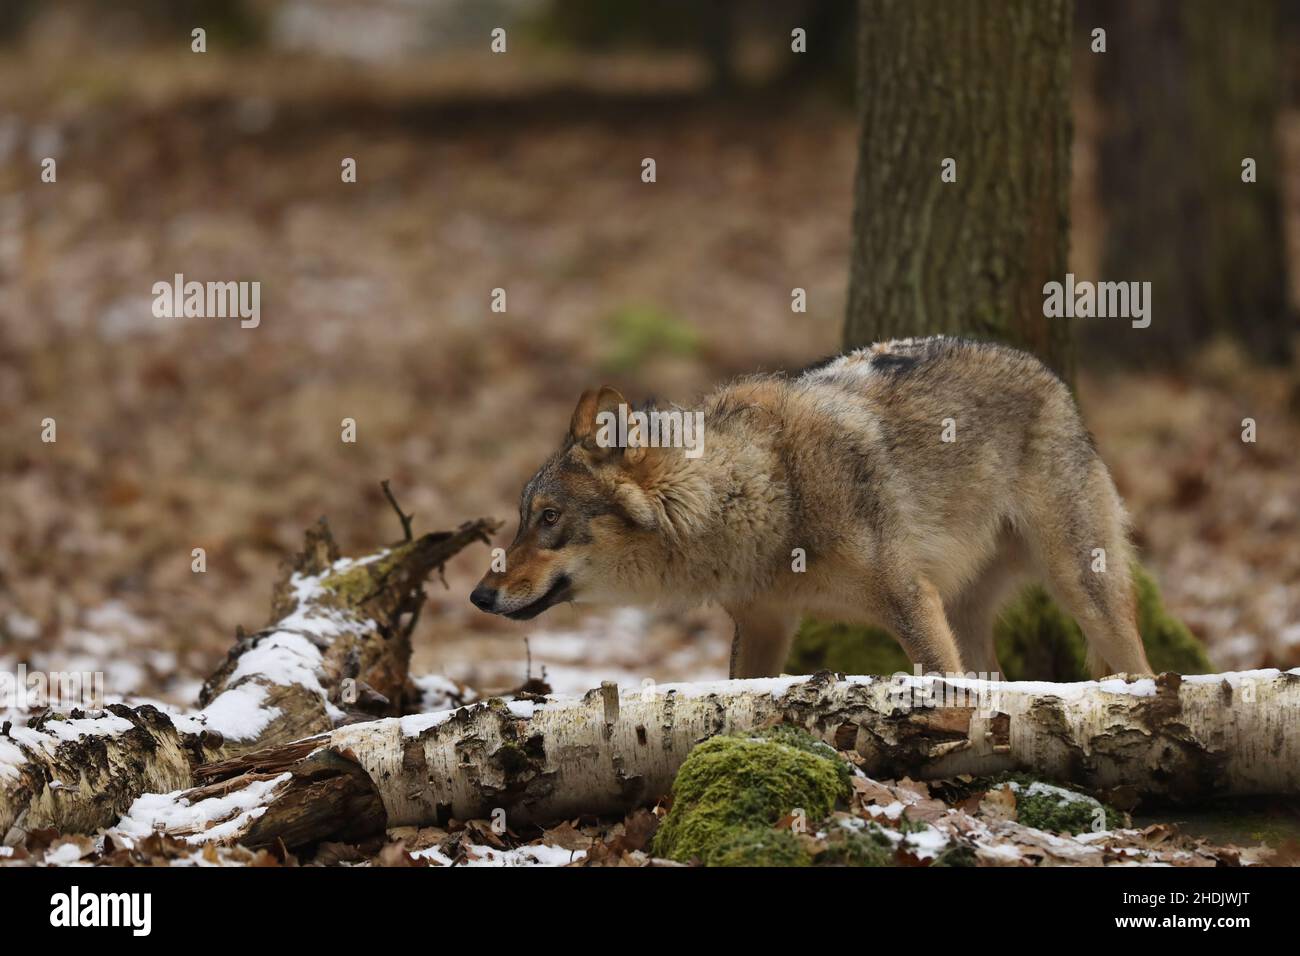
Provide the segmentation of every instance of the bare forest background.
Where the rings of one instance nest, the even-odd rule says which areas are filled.
[[[386,477],[422,531],[486,514],[513,523],[520,486],[561,437],[579,391],[608,381],[630,396],[686,401],[718,381],[752,370],[795,367],[839,350],[844,330],[858,129],[853,103],[854,4],[845,1],[626,5],[584,0],[318,0],[5,2],[0,9],[0,667],[107,671],[107,691],[188,705],[237,628],[265,622],[275,568],[318,515],[327,515],[345,552],[362,553],[400,534],[378,482]],[[1123,6],[1082,0],[1074,22],[1069,267],[1078,277],[1156,282],[1151,329],[1108,318],[1075,323],[1077,386],[1084,415],[1131,511],[1137,542],[1171,609],[1203,640],[1216,669],[1300,665],[1300,376],[1291,352],[1300,282],[1300,21],[1294,4],[1243,3],[1253,30],[1207,31],[1201,0],[1144,4],[1160,15],[1129,23]],[[560,692],[619,682],[725,677],[731,625],[715,608],[681,615],[561,608],[528,625],[478,613],[466,599],[487,555],[473,548],[451,562],[415,635],[414,673],[440,672],[481,690],[518,686],[529,664]],[[153,318],[151,286],[174,276],[262,282],[262,325],[246,331],[235,320]],[[1184,161],[1223,144],[1262,161],[1260,189],[1275,215],[1246,221],[1189,181]],[[1197,110],[1223,89],[1253,105],[1231,130]],[[507,28],[508,53],[489,53],[489,30]],[[1110,50],[1093,54],[1089,31],[1107,25]],[[40,161],[57,156],[58,183],[40,182]],[[808,54],[790,53],[792,28],[808,30]],[[193,27],[208,29],[208,53],[190,52]],[[1115,48],[1124,34],[1142,38],[1142,57]],[[508,313],[489,310],[492,288],[508,290]],[[342,158],[357,159],[358,183],[340,182]],[[791,313],[792,288],[807,289],[808,312]],[[341,419],[357,420],[357,443],[340,442]],[[641,182],[642,158],[656,158],[658,182]],[[42,419],[57,420],[58,442],[40,442]],[[1244,417],[1256,419],[1259,442],[1240,441]],[[206,549],[207,573],[192,573],[192,548]],[[1175,103],[1178,134],[1157,132]],[[1221,242],[1188,242],[1193,223]]]

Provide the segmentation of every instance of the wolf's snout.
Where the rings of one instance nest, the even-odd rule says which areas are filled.
[[[480,583],[472,592],[470,596],[470,601],[479,609],[486,612],[491,612],[496,604],[497,593],[497,589]]]

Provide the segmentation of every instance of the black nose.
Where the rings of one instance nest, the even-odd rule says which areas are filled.
[[[496,589],[480,584],[471,592],[470,599],[475,606],[481,610],[490,612],[495,605],[497,592]]]

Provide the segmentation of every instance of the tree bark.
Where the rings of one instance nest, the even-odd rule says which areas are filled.
[[[1071,7],[1069,0],[968,0],[959,4],[921,0],[862,0],[859,7],[859,106],[861,134],[854,200],[853,235],[845,345],[851,349],[889,338],[942,333],[1002,341],[1036,354],[1067,381],[1072,381],[1073,363],[1068,320],[1044,318],[1043,285],[1064,278],[1067,262],[1071,127],[1069,96]],[[941,180],[943,160],[955,160],[956,182]]]
[[[1093,61],[1096,89],[1105,118],[1099,153],[1098,183],[1105,221],[1102,269],[1107,280],[1152,282],[1153,326],[1141,332],[1142,355],[1158,362],[1176,358],[1221,333],[1239,340],[1260,359],[1286,361],[1294,321],[1289,311],[1280,183],[1282,171],[1276,134],[1282,91],[1276,0],[1245,0],[1229,6],[1209,0],[1152,0],[1140,3],[1103,0],[1086,5],[1085,27],[1107,29],[1107,50]],[[1097,347],[1132,358],[1135,349],[1118,341],[1129,334],[1121,324],[1096,322],[1088,330]],[[1242,182],[1244,159],[1255,160],[1256,182]]]
[[[223,663],[204,685],[197,714],[172,716],[153,706],[110,705],[101,715],[43,713],[23,727],[4,726],[0,731],[0,841],[15,844],[29,829],[54,828],[63,833],[92,832],[117,820],[140,794],[172,791],[192,785],[194,766],[323,732],[350,722],[403,712],[406,702],[418,699],[408,679],[411,628],[424,598],[422,584],[427,575],[472,541],[485,540],[496,524],[482,518],[451,532],[433,533],[356,560],[342,559],[324,521],[307,532],[304,549],[287,567],[275,593],[271,626],[250,636],[241,635]]]
[[[1170,673],[1155,679],[1055,685],[1034,682],[994,684],[927,678],[888,679],[815,677],[671,685],[650,692],[620,691],[608,684],[580,699],[506,702],[496,698],[454,711],[351,725],[318,737],[199,768],[205,786],[177,797],[176,803],[204,825],[171,830],[199,841],[208,832],[256,846],[283,839],[289,847],[382,826],[443,825],[450,819],[485,818],[501,807],[511,825],[625,811],[667,795],[680,765],[695,744],[714,735],[790,721],[843,750],[856,751],[868,776],[932,779],[1019,769],[1099,791],[1184,802],[1219,795],[1300,794],[1300,669],[1182,678]],[[176,816],[175,808],[137,807],[123,824],[125,832],[148,832]],[[206,810],[203,801],[242,792],[249,796],[223,815]],[[938,697],[934,707],[909,694],[927,688]]]

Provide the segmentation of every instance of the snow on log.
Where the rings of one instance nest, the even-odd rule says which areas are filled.
[[[274,594],[271,626],[254,634],[242,636],[204,687],[196,714],[169,714],[154,706],[111,705],[98,714],[44,712],[22,727],[0,726],[0,843],[16,844],[27,830],[54,827],[64,833],[89,832],[118,820],[136,798],[145,793],[164,793],[192,786],[194,766],[330,730],[348,722],[403,712],[404,705],[419,698],[408,676],[411,630],[424,598],[422,586],[426,577],[467,544],[486,538],[495,525],[486,519],[466,523],[455,531],[428,534],[359,559],[341,558],[324,519],[306,533],[304,549],[288,564]]]
[[[492,699],[452,711],[352,724],[312,738],[199,768],[196,774],[208,784],[158,805],[133,807],[124,828],[171,828],[180,806],[191,822],[176,832],[201,842],[207,832],[255,846],[281,839],[291,846],[383,826],[428,825],[485,817],[502,807],[512,823],[553,821],[581,814],[620,813],[665,795],[690,748],[710,736],[789,722],[807,729],[840,750],[856,751],[868,776],[930,779],[1020,769],[1106,793],[1186,802],[1221,794],[1300,794],[1300,669],[1060,684],[911,677],[804,677],[672,685],[621,691],[609,683],[579,699]],[[240,820],[212,812],[207,800],[228,800],[247,785],[258,787],[257,801],[238,800]]]

